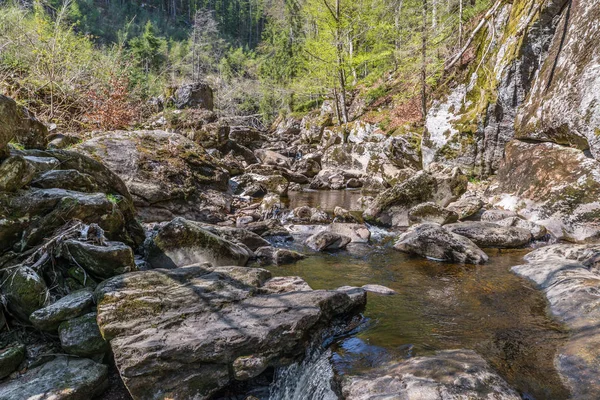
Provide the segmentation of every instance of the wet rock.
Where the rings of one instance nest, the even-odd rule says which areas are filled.
[[[245,226],[245,229],[249,230],[263,237],[274,237],[272,236],[290,237],[291,235],[289,231],[284,227],[282,225],[280,221],[275,219],[266,219],[266,220],[249,223]]]
[[[367,292],[373,293],[381,295],[393,295],[397,294],[397,292],[385,286],[376,284],[366,284],[368,285],[363,285],[362,288],[363,289]]]
[[[458,215],[455,211],[450,211],[433,202],[426,202],[412,207],[408,212],[408,219],[411,224],[417,224],[427,222],[436,223],[442,225],[453,223],[458,221]]]
[[[207,154],[203,148],[179,134],[162,131],[114,131],[100,134],[74,147],[75,150],[100,160],[112,170],[126,183],[141,218],[146,222],[169,221],[176,215],[199,221],[214,223],[223,221],[231,206],[231,196],[227,194],[229,175],[219,161]]]
[[[425,224],[415,225],[406,232],[399,236],[394,246],[395,249],[439,261],[473,264],[483,264],[488,261],[488,256],[474,243],[469,239],[463,236],[458,235],[436,224],[427,223]]]
[[[0,191],[13,192],[29,184],[35,175],[36,169],[20,155],[12,156],[3,161],[0,165]]]
[[[9,271],[7,271],[1,287],[2,294],[7,303],[7,307],[9,312],[23,322],[28,323],[30,314],[39,309],[45,306],[48,296],[48,289],[44,281],[32,268],[25,266],[19,266]]]
[[[58,330],[61,345],[64,351],[70,354],[82,357],[92,357],[97,356],[101,357],[109,348],[108,342],[105,341],[100,333],[96,320],[96,313],[92,312],[84,315],[61,323]]]
[[[306,256],[300,253],[291,250],[279,248],[268,246],[263,247],[259,248],[255,251],[255,256],[259,259],[260,263],[264,265],[281,265],[292,264],[302,259],[306,258]]]
[[[469,196],[467,197],[463,197],[456,201],[449,204],[446,208],[447,210],[457,212],[459,220],[463,220],[472,216],[476,215],[484,206],[484,202],[480,198],[473,196]]]
[[[24,107],[19,106],[13,99],[0,94],[0,121],[2,121],[0,128],[0,159],[7,155],[7,145],[11,140],[26,147],[37,148],[44,148],[46,145],[47,128],[40,122]]]
[[[108,375],[106,366],[84,358],[73,358],[61,356],[36,368],[31,369],[17,379],[0,384],[0,400],[29,399],[76,400],[84,400],[92,398],[102,393],[108,386]]]
[[[57,188],[76,191],[93,193],[98,191],[98,188],[94,180],[90,175],[72,169],[70,170],[52,170],[45,173],[35,180],[31,185],[35,187],[50,189],[48,188]]]
[[[153,268],[173,268],[202,263],[209,263],[216,266],[227,265],[245,265],[249,257],[248,251],[238,245],[221,238],[203,228],[201,224],[181,218],[176,218],[159,229],[152,238],[148,240],[146,244],[147,259]]]
[[[363,288],[350,286],[343,286],[336,289],[336,291],[340,291],[346,293],[350,298],[353,303],[355,303],[357,308],[365,305],[367,296],[366,292]]]
[[[503,220],[509,218],[518,217],[517,213],[513,211],[493,209],[494,210],[486,210],[481,216],[481,221],[491,222],[495,222]]]
[[[73,258],[75,262],[93,276],[105,279],[118,274],[134,271],[135,267],[133,252],[131,248],[123,243],[117,242],[107,242],[105,246],[100,246],[74,240],[67,240],[64,245],[68,253],[67,254]]]
[[[346,236],[341,235],[333,232],[326,231],[322,231],[311,236],[305,241],[305,245],[312,249],[316,251],[329,251],[340,250],[344,248],[351,242],[351,238]]]
[[[337,206],[334,209],[333,213],[335,218],[333,219],[337,222],[355,222],[353,223],[359,222],[355,216],[349,211],[341,207]]]
[[[414,357],[396,364],[390,364],[373,372],[358,376],[344,376],[342,383],[342,394],[346,400],[390,399],[428,399],[432,400],[455,399],[477,399],[490,398],[502,400],[517,400],[521,398],[499,375],[492,371],[483,358],[471,350],[448,350],[438,351],[435,355],[423,357]]]
[[[55,169],[59,169],[60,162],[57,158],[53,157],[24,156],[24,159],[35,168],[37,174],[41,174]]]
[[[447,172],[432,174],[424,171],[420,171],[407,180],[379,194],[364,212],[362,217],[367,221],[387,226],[402,227],[409,226],[408,212],[413,207],[424,202],[435,202],[443,207],[455,200],[466,191],[467,178],[457,169]]]
[[[559,349],[555,358],[555,365],[559,373],[570,389],[573,398],[582,399],[598,398],[600,394],[600,387],[596,378],[600,372],[600,368],[597,361],[600,357],[600,333],[598,329],[600,322],[600,301],[597,294],[600,290],[600,276],[596,271],[591,271],[578,261],[551,257],[539,261],[532,261],[528,264],[513,267],[512,271],[519,275],[529,279],[546,295],[553,315],[566,324],[570,332],[567,342]],[[564,252],[575,256],[582,248],[574,248],[572,252],[563,249],[559,250],[555,248],[553,252]],[[537,256],[543,255],[541,250]]]
[[[134,398],[152,399],[173,398],[208,398],[218,390],[227,386],[236,378],[234,363],[242,357],[260,360],[260,368],[250,368],[248,374],[237,374],[238,380],[254,375],[265,366],[285,365],[304,353],[306,341],[334,318],[348,315],[356,305],[346,293],[331,291],[298,291],[276,294],[260,295],[260,287],[271,277],[267,271],[255,268],[223,267],[213,269],[194,266],[170,270],[155,270],[131,273],[107,280],[97,289],[99,326],[104,336],[110,340],[116,363],[125,384]],[[156,302],[155,293],[162,293],[159,308]]]
[[[366,225],[362,224],[352,223],[332,223],[329,227],[329,231],[343,236],[349,237],[353,243],[369,243],[371,235],[371,233]]]
[[[293,220],[297,222],[310,223],[327,223],[331,221],[331,219],[327,213],[317,208],[306,206],[301,206],[293,209]]]
[[[214,106],[213,101],[213,91],[208,85],[204,83],[197,82],[192,84],[183,85],[175,90],[174,97],[175,106],[179,109],[190,107],[191,108],[202,108],[210,110],[213,110]]]
[[[488,222],[470,221],[453,224],[445,225],[446,229],[454,233],[468,238],[480,247],[509,248],[514,248],[521,247],[531,242],[532,238],[531,232],[525,229],[514,227],[508,227]]]
[[[19,343],[12,343],[0,351],[0,380],[6,377],[16,370],[24,359],[26,354],[24,345]]]
[[[82,315],[91,309],[94,303],[93,293],[90,290],[84,289],[72,293],[65,296],[53,303],[43,308],[37,310],[32,313],[29,318],[30,322],[38,329],[46,331],[56,331],[61,323],[70,319],[78,317]]]
[[[290,164],[290,159],[276,152],[269,150],[259,149],[254,152],[256,156],[263,164],[283,167],[289,169],[291,165]]]

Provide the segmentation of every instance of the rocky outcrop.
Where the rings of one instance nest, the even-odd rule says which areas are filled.
[[[460,197],[467,190],[467,179],[459,169],[434,174],[424,171],[420,171],[407,180],[379,194],[364,212],[362,217],[367,221],[387,226],[402,227],[409,226],[408,212],[411,208],[424,202],[434,202],[443,207]]]
[[[245,266],[251,253],[245,248],[224,239],[203,228],[202,224],[182,218],[177,218],[158,229],[146,242],[145,247],[148,262],[155,268],[176,268],[196,264],[207,263],[214,266],[233,265]]]
[[[600,302],[597,294],[600,289],[600,275],[596,269],[590,266],[595,264],[597,259],[597,249],[581,246],[560,245],[537,250],[528,256],[529,264],[512,267],[512,271],[532,281],[547,297],[552,314],[567,325],[570,331],[569,340],[559,349],[555,359],[555,364],[559,373],[570,388],[574,399],[591,399],[600,397],[600,388],[597,377],[600,373],[600,368],[597,361],[600,357],[600,335],[598,331],[600,320]]]
[[[417,255],[439,261],[473,264],[482,264],[488,261],[488,257],[477,245],[467,238],[454,233],[437,224],[427,223],[425,224],[415,225],[406,232],[399,236],[394,246],[395,249],[408,253]]]
[[[347,400],[393,399],[425,399],[432,400],[455,399],[480,399],[517,400],[522,397],[508,385],[499,375],[492,371],[483,358],[471,350],[448,350],[437,352],[434,356],[414,357],[400,363],[387,365],[383,368],[372,371],[364,375],[344,377],[341,384],[343,397]]]
[[[351,299],[346,293],[335,291],[291,291],[275,294],[261,294],[261,288],[271,275],[263,269],[236,267],[209,268],[192,266],[173,270],[155,270],[130,273],[105,281],[96,291],[98,302],[98,320],[103,337],[110,340],[116,363],[125,384],[135,399],[184,398],[208,399],[212,394],[236,380],[246,380],[259,375],[270,366],[286,365],[304,353],[304,346],[313,334],[334,318],[348,315],[355,307],[364,303],[365,297]],[[160,305],[156,300],[160,295]]]
[[[506,159],[498,172],[497,183],[490,188],[490,193],[495,195],[492,199],[495,203],[518,213],[529,220],[545,226],[555,237],[578,241],[599,237],[600,229],[600,162],[588,157],[579,150],[552,143],[528,143],[514,140],[506,146]]]
[[[216,159],[207,154],[202,147],[178,134],[161,131],[115,131],[98,135],[76,146],[75,149],[103,162],[124,181],[132,195],[140,216],[144,221],[169,221],[176,215],[200,221],[213,222],[222,221],[230,210],[231,199],[225,192],[228,188],[229,175]]]
[[[311,236],[305,241],[305,245],[310,248],[316,251],[331,251],[340,250],[344,248],[351,242],[351,238],[340,234],[328,231],[321,231]]]

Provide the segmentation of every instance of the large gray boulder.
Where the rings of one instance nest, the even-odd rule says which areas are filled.
[[[444,207],[458,198],[467,190],[467,178],[457,169],[434,173],[420,171],[405,181],[379,194],[364,212],[362,217],[367,221],[383,225],[397,227],[409,227],[409,210],[420,203],[433,202]]]
[[[230,210],[231,204],[231,196],[227,195],[229,175],[219,161],[206,153],[205,149],[181,135],[162,131],[115,131],[97,135],[74,147],[75,150],[102,161],[124,181],[132,196],[141,218],[147,222],[171,220],[175,215],[212,223],[222,221]]]
[[[441,400],[452,399],[479,399],[518,400],[522,397],[514,390],[496,373],[489,366],[482,357],[471,350],[447,350],[438,352],[433,356],[414,357],[396,364],[391,364],[360,376],[345,376],[342,380],[342,394],[346,400],[405,399]]]
[[[439,261],[474,264],[482,264],[488,261],[488,257],[477,245],[467,238],[456,234],[436,224],[426,223],[425,224],[415,225],[407,231],[399,236],[394,246],[395,249],[411,254],[415,254],[427,258]]]
[[[158,229],[153,236],[146,242],[147,261],[155,268],[175,268],[195,264],[208,263],[214,266],[233,265],[245,266],[250,254],[245,248],[222,238],[205,229],[202,224],[182,218],[176,218]]]
[[[108,369],[106,365],[99,364],[89,359],[59,356],[41,366],[29,370],[18,378],[0,384],[0,400],[33,399],[72,400],[87,400],[101,394],[108,386]]]
[[[136,270],[132,248],[120,242],[107,241],[104,245],[99,245],[73,240],[69,240],[64,243],[64,255],[71,259],[75,264],[80,266],[93,276],[101,279],[105,279],[123,273],[130,272]]]
[[[104,337],[110,340],[116,363],[125,384],[135,399],[206,399],[235,380],[245,380],[258,376],[268,367],[285,365],[304,354],[307,342],[334,318],[348,315],[358,305],[364,305],[365,297],[351,299],[346,293],[308,290],[301,284],[303,290],[261,294],[261,288],[270,277],[270,272],[256,268],[232,267],[205,268],[199,265],[171,270],[154,270],[131,273],[112,278],[102,283],[97,289],[99,326]],[[160,305],[155,301],[160,292]]]
[[[480,247],[497,248],[515,248],[522,247],[531,242],[532,238],[531,230],[510,226],[504,226],[488,222],[474,221],[468,221],[459,223],[451,224],[445,226],[446,229],[454,233],[468,238]]]
[[[332,251],[344,249],[352,240],[350,237],[329,231],[321,231],[307,238],[305,242],[306,246],[316,251]]]

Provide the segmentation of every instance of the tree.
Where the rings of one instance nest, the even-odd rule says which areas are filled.
[[[155,29],[151,21],[148,21],[145,26],[143,34],[139,37],[135,38],[130,41],[130,45],[131,51],[138,63],[147,76],[151,72],[159,72],[166,62],[166,55],[167,43],[165,39],[157,36]]]

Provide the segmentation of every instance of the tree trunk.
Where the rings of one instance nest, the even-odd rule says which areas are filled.
[[[421,73],[421,109],[423,121],[424,121],[426,117],[427,97],[426,77],[427,67],[427,4],[427,0],[423,0],[422,15],[422,45],[421,54],[422,58]]]

